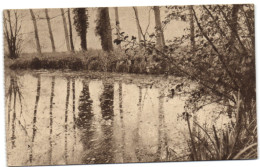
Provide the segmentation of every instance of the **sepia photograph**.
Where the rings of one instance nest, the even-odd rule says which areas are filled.
[[[203,4],[197,5],[103,7],[53,8],[4,9],[2,15],[3,19],[4,87],[4,106],[6,149],[7,166],[64,165],[133,163],[226,160],[249,160],[258,158],[258,151],[256,101],[255,26],[255,15],[254,4]]]

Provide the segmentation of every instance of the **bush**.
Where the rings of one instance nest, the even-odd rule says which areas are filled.
[[[85,52],[69,53],[46,53],[39,55],[27,54],[23,55],[8,66],[12,69],[33,69],[37,70],[42,69],[59,69],[82,70],[109,72],[129,73],[144,74],[164,74],[168,71],[175,71],[169,68],[165,61],[161,61],[158,57],[153,56],[143,55],[142,52],[136,53],[127,54],[123,51],[119,50],[116,50],[112,52],[105,52],[101,50],[90,50]]]

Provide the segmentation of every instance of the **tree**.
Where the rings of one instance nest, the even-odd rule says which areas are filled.
[[[120,24],[119,20],[118,7],[114,7],[115,12],[115,16],[116,30],[117,40],[120,40]],[[121,46],[119,43],[118,47],[121,48]]]
[[[190,39],[191,49],[191,53],[194,54],[195,50],[195,34],[194,23],[193,12],[193,8],[190,4],[189,9],[189,13],[190,19],[189,17],[190,23]]]
[[[98,8],[98,16],[96,22],[96,34],[100,36],[102,49],[105,51],[109,51],[108,52],[113,50],[112,37],[112,31],[110,23],[109,10],[109,8],[105,7],[100,7],[102,8]]]
[[[156,27],[155,26],[156,33],[157,45],[159,48],[163,48],[165,45],[164,35],[163,32],[161,24],[160,11],[159,6],[154,6],[155,23]]]
[[[38,32],[38,30],[36,18],[32,9],[29,10],[30,12],[33,23],[34,28],[35,42],[36,40],[37,53],[41,54],[41,49],[39,37]]]
[[[71,51],[74,52],[74,45],[73,40],[72,27],[71,18],[70,14],[70,10],[68,7],[68,14],[69,28],[69,33],[70,41]]]
[[[14,59],[18,57],[21,51],[21,44],[22,42],[20,30],[21,28],[21,20],[18,15],[16,10],[13,10],[13,14],[14,16],[12,20],[11,15],[11,14],[10,10],[6,10],[5,12],[4,10],[4,35],[7,43],[9,54],[9,58]],[[7,13],[7,17],[6,15]]]
[[[70,51],[69,38],[68,32],[66,19],[64,11],[65,10],[61,8],[60,11],[61,9],[61,13],[62,15],[64,28],[65,38],[66,43],[67,51]]]
[[[85,8],[75,8],[77,9],[73,9],[74,17],[74,25],[78,34],[79,38],[80,36],[81,42],[81,47],[83,51],[86,51],[87,49],[87,38],[86,40],[87,34],[87,29],[89,24],[88,21],[88,12],[87,14],[88,10]]]
[[[136,22],[138,34],[138,41],[140,42],[142,39],[142,32],[140,23],[139,18],[138,11],[137,7],[133,7],[133,8],[135,15]]]
[[[187,8],[187,6],[173,6],[168,8],[173,10],[169,11],[164,24],[176,19],[186,22],[188,14],[192,14],[196,28],[183,35],[172,40],[161,50],[148,40],[145,50],[148,55],[155,53],[161,58],[156,61],[160,67],[165,67],[164,63],[169,64],[169,73],[183,76],[198,84],[196,88],[191,91],[184,108],[183,116],[188,123],[190,135],[189,143],[191,152],[191,159],[195,160],[216,159],[228,159],[257,158],[256,104],[255,55],[255,51],[254,14],[254,5],[203,5],[201,6]],[[201,133],[192,132],[189,120],[191,118],[196,119],[196,112],[201,111],[204,107],[210,105],[215,105],[219,106],[220,111],[214,111],[219,113],[219,115],[227,115],[231,118],[228,126],[222,129],[217,129],[213,126],[209,127],[200,126],[195,120],[196,129],[202,129]],[[187,48],[193,40],[191,37],[194,31],[194,42],[197,41],[196,49],[192,52]],[[192,27],[192,19],[190,18],[190,27]],[[245,138],[250,138],[250,140],[245,140]],[[133,48],[133,51],[139,52]],[[205,151],[198,151],[202,149]]]
[[[50,38],[51,43],[52,47],[52,51],[55,52],[56,51],[55,46],[53,35],[52,30],[50,19],[48,12],[48,9],[45,9],[45,13],[48,27]]]

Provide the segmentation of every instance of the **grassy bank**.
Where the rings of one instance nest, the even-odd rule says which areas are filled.
[[[116,50],[110,53],[104,52],[101,50],[90,50],[86,52],[80,52],[72,53],[66,52],[48,53],[44,53],[40,55],[34,54],[22,54],[19,58],[15,60],[11,60],[6,58],[5,62],[5,66],[10,68],[14,70],[25,69],[60,69],[80,70],[84,70],[106,72],[134,73],[139,74],[163,74],[168,73],[177,75],[174,68],[167,66],[163,61],[159,59],[155,56],[145,56],[140,54],[138,55],[127,55],[124,51]]]

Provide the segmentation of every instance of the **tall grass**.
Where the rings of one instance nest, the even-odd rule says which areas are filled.
[[[211,129],[206,129],[200,125],[196,122],[193,123],[198,127],[199,131],[192,132],[191,129],[189,132],[190,139],[188,140],[191,160],[220,160],[243,159],[257,159],[257,126],[256,117],[254,119],[238,129],[236,127],[238,126],[230,127],[225,129],[217,130],[214,124]],[[190,129],[190,123],[189,116],[187,116],[186,120],[188,123],[188,128]]]

